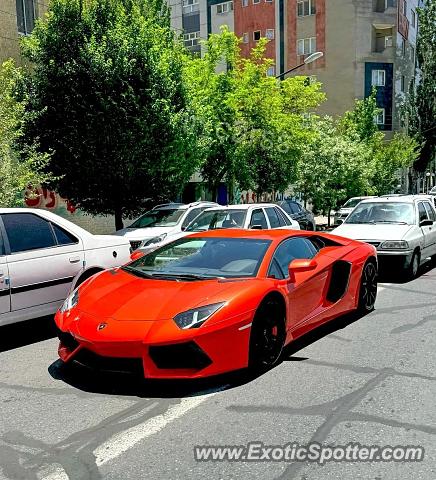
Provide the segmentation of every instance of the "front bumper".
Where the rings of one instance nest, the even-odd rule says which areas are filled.
[[[205,325],[197,329],[183,330],[179,329],[172,319],[155,322],[136,322],[107,320],[107,328],[98,331],[101,320],[82,313],[76,313],[73,321],[66,322],[63,314],[57,313],[55,318],[60,342],[58,350],[59,357],[66,363],[76,362],[96,370],[112,371],[138,374],[146,378],[173,379],[201,378],[247,367],[248,359],[250,328],[241,328],[250,325],[254,311],[236,316],[232,319],[209,327]]]
[[[405,250],[389,251],[377,250],[377,255],[379,263],[379,270],[383,272],[389,271],[397,269],[403,269],[407,268],[410,264],[413,254],[413,250]]]

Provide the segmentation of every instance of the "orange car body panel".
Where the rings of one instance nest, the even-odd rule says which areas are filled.
[[[216,279],[197,281],[177,281],[140,278],[120,269],[102,272],[94,276],[79,287],[79,304],[65,313],[58,312],[54,320],[59,330],[72,336],[78,346],[70,348],[61,342],[58,351],[60,358],[65,362],[72,361],[83,348],[101,357],[141,359],[144,376],[148,378],[195,378],[209,376],[247,367],[249,355],[250,325],[261,302],[270,292],[278,292],[283,298],[286,305],[286,315],[287,343],[319,325],[338,316],[357,308],[362,267],[370,256],[376,258],[375,248],[371,245],[323,233],[288,230],[260,230],[252,231],[231,229],[210,231],[190,237],[216,237],[269,239],[271,243],[255,277],[235,279]],[[282,241],[295,236],[315,236],[336,242],[338,246],[329,246],[321,249],[315,257],[317,267],[312,270],[296,272],[294,281],[266,277],[275,250]],[[150,354],[151,348],[179,345],[185,345],[192,341],[210,359],[210,363],[202,368],[159,368]],[[173,319],[176,314],[195,308],[225,301],[224,306],[212,315],[201,327],[184,330],[178,327]],[[331,302],[326,298],[332,273],[332,264],[339,259],[351,263],[347,292],[337,301]]]

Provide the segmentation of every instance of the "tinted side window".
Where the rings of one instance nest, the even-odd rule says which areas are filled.
[[[3,240],[2,233],[0,230],[0,256],[5,255],[4,241]]]
[[[255,226],[261,226],[262,229],[267,229],[268,227],[265,215],[262,209],[257,209],[252,212],[252,214],[250,223],[250,227]]]
[[[421,201],[418,205],[419,221],[420,222],[428,219],[426,210],[423,203]]]
[[[434,210],[430,204],[430,203],[425,202],[424,204],[427,211],[428,217],[431,220],[436,221],[436,215]]]
[[[190,211],[187,215],[184,221],[183,220],[182,228],[186,228],[205,208],[201,208],[195,208]]]
[[[57,245],[49,222],[34,214],[26,213],[19,213],[17,214],[4,214],[2,218],[9,241],[11,253],[15,253],[19,252],[52,247]]]
[[[274,207],[269,207],[265,209],[270,223],[271,228],[277,228],[281,226],[283,226],[282,225]]]
[[[58,245],[65,245],[76,244],[78,243],[78,239],[74,236],[59,226],[53,223],[52,222],[52,226],[57,240]]]
[[[285,215],[283,213],[280,209],[277,208],[276,211],[281,221],[281,223],[284,227],[285,225],[287,226],[292,225],[292,224],[288,217]]]
[[[288,267],[292,260],[297,259],[311,259],[317,254],[318,250],[310,241],[304,238],[297,238],[299,237],[287,240],[278,246],[273,258],[273,262],[270,268],[270,273],[275,261],[280,270],[284,278],[288,277]]]

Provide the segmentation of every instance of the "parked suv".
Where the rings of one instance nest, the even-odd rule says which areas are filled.
[[[218,206],[218,204],[213,202],[195,202],[190,204],[172,203],[158,205],[138,218],[129,226],[114,233],[117,235],[126,237],[130,242],[132,250],[136,250],[141,246],[156,246],[162,242],[168,235],[172,235],[181,232],[202,212],[207,208]]]
[[[130,246],[128,241],[120,237],[104,235],[94,235],[72,223],[48,211],[35,209],[24,209],[0,208],[0,325],[16,322],[53,314],[66,298],[69,291],[96,273],[105,269],[120,266],[130,261]]]
[[[309,211],[303,207],[297,202],[292,200],[287,199],[276,203],[291,217],[291,218],[299,223],[301,229],[305,230],[316,231],[316,225],[313,214]]]

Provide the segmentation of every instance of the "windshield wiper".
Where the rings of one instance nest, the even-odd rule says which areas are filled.
[[[225,278],[223,277],[211,276],[207,276],[195,274],[175,273],[154,273],[153,276],[155,278],[169,278],[174,279],[191,280],[195,281],[196,280],[207,280],[219,278]]]
[[[375,224],[387,223],[390,224],[396,224],[407,225],[407,222],[402,221],[384,220],[380,220],[378,221],[374,221]]]
[[[135,268],[129,267],[130,266],[126,266],[122,267],[122,271],[123,270],[138,276],[143,278],[152,279],[154,278],[154,276],[150,274],[144,272]]]

